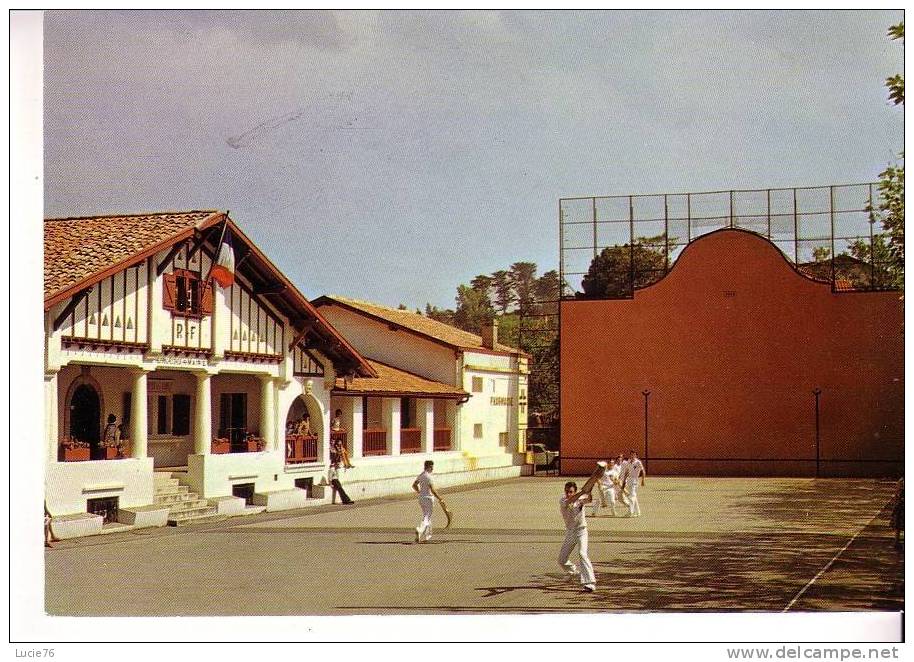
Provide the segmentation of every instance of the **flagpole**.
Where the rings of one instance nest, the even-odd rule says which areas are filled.
[[[204,283],[209,283],[211,278],[212,271],[214,266],[218,260],[222,247],[222,243],[224,239],[227,228],[227,223],[229,215],[229,210],[227,210],[224,216],[223,227],[221,233],[216,245],[215,259],[211,261],[210,269]]]

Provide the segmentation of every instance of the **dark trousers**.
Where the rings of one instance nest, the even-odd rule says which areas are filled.
[[[336,504],[336,497],[337,493],[339,493],[341,501],[344,504],[352,503],[352,500],[349,498],[338,479],[334,479],[331,481],[332,491],[332,503]]]

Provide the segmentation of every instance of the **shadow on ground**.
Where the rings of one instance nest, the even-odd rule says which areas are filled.
[[[594,562],[599,591],[588,594],[561,574],[547,573],[536,575],[523,585],[475,587],[485,600],[516,593],[540,593],[544,603],[557,601],[572,609],[628,611],[782,611],[799,595],[790,611],[901,611],[904,607],[904,554],[894,548],[886,507],[864,528],[821,577],[807,588],[807,584],[843,549],[855,532],[870,519],[856,503],[873,503],[872,489],[856,486],[849,500],[823,513],[821,496],[812,485],[795,489],[781,498],[765,494],[751,495],[735,504],[730,515],[747,527],[739,532],[709,536],[705,540],[667,535],[665,544],[654,538],[627,534],[624,539],[603,538],[598,532],[591,532],[591,558],[611,559]],[[783,521],[783,532],[771,532],[771,519]]]

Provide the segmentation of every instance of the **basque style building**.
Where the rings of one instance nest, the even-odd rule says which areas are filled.
[[[353,496],[406,492],[423,459],[434,456],[445,485],[519,474],[518,438],[516,413],[509,416],[497,439],[498,464],[479,437],[461,437],[462,409],[480,407],[480,400],[451,373],[416,369],[411,346],[392,346],[368,359],[284,276],[223,211],[190,211],[165,213],[49,219],[44,223],[45,311],[46,504],[57,537],[73,537],[133,527],[179,524],[199,519],[296,508],[327,501],[326,477],[334,442],[347,446],[354,465],[342,479],[362,486]],[[479,353],[505,363],[510,352]],[[503,413],[509,406],[481,403]],[[342,420],[333,420],[337,408],[345,412]],[[519,359],[508,360],[520,373]]]
[[[333,391],[331,409],[340,409],[353,432],[351,452],[356,456],[374,454],[397,456],[430,451],[451,451],[451,455],[436,460],[436,482],[442,485],[519,476],[525,444],[529,355],[497,342],[497,325],[491,324],[481,337],[418,314],[340,296],[330,295],[313,300],[314,307],[383,375],[392,363],[427,385],[424,391],[402,389],[392,392],[375,391],[372,378],[355,378],[352,384]],[[357,469],[347,479],[355,482],[356,494],[375,493],[370,475],[362,483],[362,475]],[[411,461],[406,464],[390,470],[408,472],[417,465]],[[474,481],[465,480],[467,475],[475,476]],[[451,393],[463,395],[457,400]]]

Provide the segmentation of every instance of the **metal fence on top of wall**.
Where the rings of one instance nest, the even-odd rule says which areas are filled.
[[[881,202],[877,182],[846,185],[685,193],[561,198],[559,204],[560,240],[560,274],[563,298],[631,298],[637,289],[662,279],[688,244],[708,233],[728,227],[752,231],[771,240],[802,274],[831,283],[834,291],[893,290],[896,276],[888,259],[888,236],[877,211]]]

